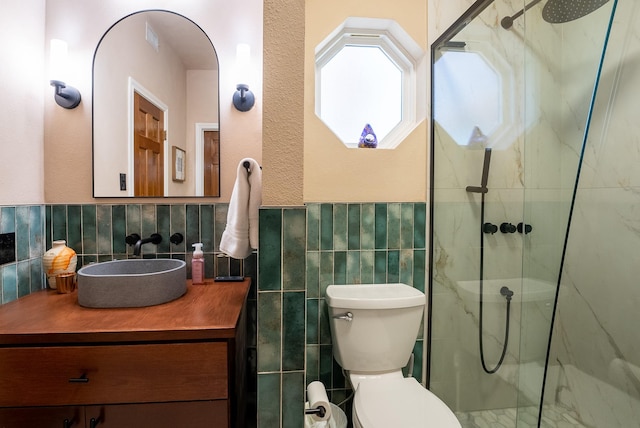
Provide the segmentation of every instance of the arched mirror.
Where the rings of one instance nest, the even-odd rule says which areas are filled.
[[[94,197],[169,197],[220,196],[218,59],[211,41],[198,25],[181,15],[168,11],[150,10],[132,14],[115,23],[103,36],[96,49],[93,66],[93,181]]]

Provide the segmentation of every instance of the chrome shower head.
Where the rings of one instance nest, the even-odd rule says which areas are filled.
[[[542,15],[543,19],[550,23],[563,23],[575,20],[587,15],[607,3],[610,0],[549,0],[543,8]]]

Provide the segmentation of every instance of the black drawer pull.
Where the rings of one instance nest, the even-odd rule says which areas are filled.
[[[90,420],[90,428],[95,428],[100,423],[100,419],[92,418]]]
[[[63,428],[71,428],[73,424],[74,420],[64,419],[63,424]]]
[[[83,373],[80,378],[70,378],[69,381],[71,383],[88,383],[89,381],[89,379],[85,376],[87,375]]]

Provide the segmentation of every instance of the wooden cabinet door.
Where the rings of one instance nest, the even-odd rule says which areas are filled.
[[[86,427],[90,428],[92,418],[96,421],[95,428],[198,428],[206,427],[215,428],[228,428],[227,400],[182,402],[120,405],[86,406]]]
[[[85,428],[85,419],[84,408],[81,406],[61,406],[59,407],[12,408],[0,408],[0,428],[62,428],[66,426],[68,428]]]

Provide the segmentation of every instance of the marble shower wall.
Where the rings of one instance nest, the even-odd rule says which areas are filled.
[[[457,35],[453,40],[474,41],[473,46],[491,45],[487,59],[496,56],[508,64],[508,73],[501,78],[510,84],[499,97],[505,98],[510,120],[504,124],[499,138],[490,136],[492,154],[485,208],[485,221],[498,225],[504,222],[530,224],[534,228],[531,234],[484,234],[484,280],[498,279],[507,284],[510,279],[527,278],[520,291],[527,303],[513,302],[508,352],[504,364],[495,376],[484,374],[479,362],[479,338],[478,297],[470,298],[461,285],[463,281],[477,281],[480,274],[480,194],[465,192],[465,186],[479,186],[483,163],[483,151],[458,146],[440,126],[435,127],[434,227],[433,310],[431,388],[454,409],[461,411],[533,405],[540,399],[547,335],[549,330],[554,290],[557,281],[579,155],[607,22],[607,8],[572,23],[559,26],[543,22],[539,8],[534,8],[508,30],[499,27],[500,19],[522,9],[522,1],[496,1]],[[500,300],[484,306],[484,347],[487,364],[490,368],[495,365],[502,349],[506,302]],[[542,348],[533,352],[532,343]]]
[[[546,403],[572,408],[586,426],[595,427],[613,426],[640,427],[640,345],[636,331],[640,322],[640,300],[638,252],[640,245],[640,124],[637,118],[640,102],[640,4],[633,0],[619,0],[596,102],[579,185],[569,239],[552,345],[550,363],[557,375],[556,385],[547,385],[545,399]]]

